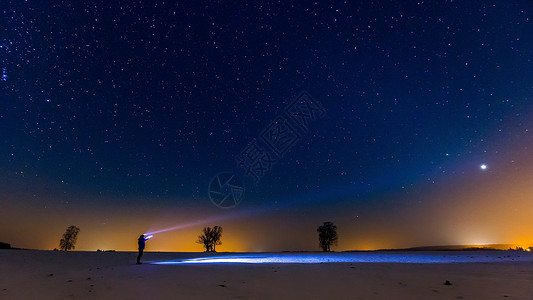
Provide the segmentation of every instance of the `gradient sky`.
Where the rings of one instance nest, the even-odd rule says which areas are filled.
[[[115,249],[134,250],[139,233],[178,227],[158,234],[146,244],[149,251],[202,251],[201,245],[193,243],[203,226],[221,225],[224,229],[220,251],[319,250],[316,229],[325,220],[338,225],[339,243],[335,250],[388,248],[446,244],[533,243],[533,3],[529,1],[435,1],[427,2],[381,1],[309,2],[305,3],[198,1],[177,4],[165,1],[6,1],[1,12],[0,31],[0,241],[27,248],[50,249],[57,247],[62,233],[70,224],[81,227],[77,250]],[[219,172],[232,172],[246,190],[239,206],[220,210],[209,198],[209,183]],[[262,141],[262,134],[280,116],[300,138],[279,157]],[[287,115],[287,107],[305,90],[323,111],[303,128]],[[249,144],[256,141],[266,157],[276,160],[257,179],[237,162]]]

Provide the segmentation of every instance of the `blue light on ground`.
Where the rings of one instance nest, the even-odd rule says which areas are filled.
[[[152,264],[165,265],[207,264],[305,264],[328,263],[415,263],[419,264],[428,263],[458,263],[489,262],[502,261],[502,259],[494,256],[483,253],[459,253],[438,253],[424,254],[416,253],[412,254],[382,253],[319,253],[289,254],[285,253],[275,254],[257,254],[212,256],[208,257],[192,258],[187,258],[163,261],[153,261]]]

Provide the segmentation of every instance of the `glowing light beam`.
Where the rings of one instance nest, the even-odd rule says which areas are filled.
[[[233,213],[229,213],[222,215],[214,217],[197,220],[188,223],[182,224],[176,226],[163,229],[149,232],[144,235],[153,235],[159,233],[171,231],[184,229],[196,226],[207,226],[216,222],[223,221],[223,220],[232,219],[248,215],[252,215],[260,211],[257,208],[252,210],[247,210],[237,211]]]
[[[480,254],[468,253],[457,253],[441,254],[413,254],[375,253],[336,253],[304,254],[268,254],[230,255],[195,258],[188,258],[166,261],[161,261],[151,262],[152,264],[163,265],[204,264],[305,264],[328,263],[413,263],[417,264],[434,263],[462,263],[515,261],[517,259],[523,261],[531,260],[531,257],[523,256],[510,256],[504,260],[496,255],[489,256],[484,253]]]

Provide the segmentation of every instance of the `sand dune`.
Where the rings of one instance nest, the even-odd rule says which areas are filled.
[[[65,252],[14,250],[2,250],[0,254],[0,299],[337,299],[533,299],[533,255],[529,253],[508,251],[452,252],[376,252],[323,254],[319,253],[266,253],[236,254],[222,253],[214,255],[202,253],[145,253],[143,265],[134,265],[136,253],[128,252],[105,253],[87,252]],[[452,285],[444,284],[447,279]]]

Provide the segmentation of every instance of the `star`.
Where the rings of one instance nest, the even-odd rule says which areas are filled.
[[[482,164],[480,167],[481,170],[486,170],[487,169],[487,165],[486,164]]]

